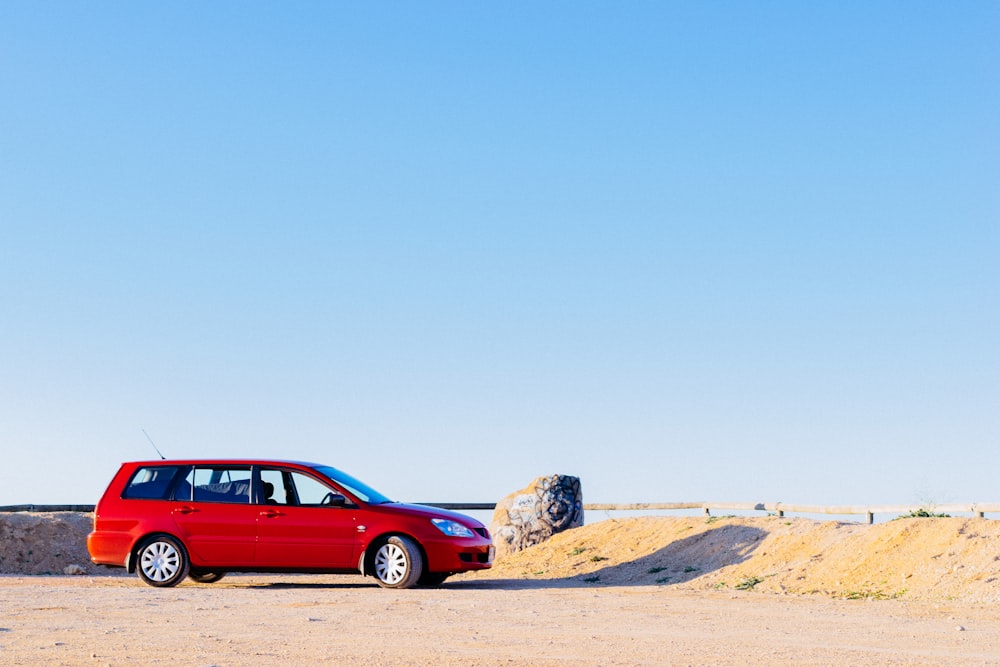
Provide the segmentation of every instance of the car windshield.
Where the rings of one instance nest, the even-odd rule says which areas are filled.
[[[316,466],[313,469],[330,479],[361,500],[371,504],[381,504],[394,502],[389,498],[348,474],[329,466]]]

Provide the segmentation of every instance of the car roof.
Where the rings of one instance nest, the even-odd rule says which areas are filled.
[[[307,467],[313,468],[323,466],[324,464],[303,461],[282,459],[257,459],[215,458],[199,458],[195,459],[160,459],[133,461],[127,462],[122,465],[141,465],[146,466],[169,465],[200,465],[287,465]]]

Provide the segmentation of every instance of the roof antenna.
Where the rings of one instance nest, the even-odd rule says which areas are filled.
[[[160,456],[161,460],[165,460],[166,458],[160,451],[145,430],[146,429],[141,429],[146,438],[159,456]]]

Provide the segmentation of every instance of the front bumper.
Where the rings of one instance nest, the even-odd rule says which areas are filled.
[[[427,558],[427,570],[431,572],[458,572],[487,569],[492,566],[495,550],[490,540],[479,537],[462,539],[447,539],[428,541],[423,544]]]

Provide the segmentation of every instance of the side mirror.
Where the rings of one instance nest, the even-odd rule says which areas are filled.
[[[321,502],[321,505],[337,507],[342,507],[346,504],[347,500],[345,496],[332,492],[328,492]]]

